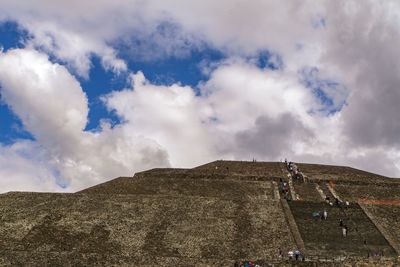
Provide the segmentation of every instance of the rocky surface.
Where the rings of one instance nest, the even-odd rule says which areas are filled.
[[[341,166],[326,165],[312,164],[306,164],[297,164],[299,168],[309,179],[314,180],[331,180],[337,182],[343,183],[350,182],[353,184],[360,183],[364,184],[367,183],[375,183],[373,184],[382,183],[399,183],[394,179],[390,178],[380,175],[353,168],[349,167]]]
[[[376,205],[370,204],[363,204],[363,208],[367,211],[369,215],[374,221],[378,226],[380,228],[382,228],[381,232],[385,233],[385,234],[394,247],[399,254],[400,250],[400,205],[390,205],[374,204]]]
[[[290,202],[291,209],[304,241],[306,250],[309,255],[331,258],[358,256],[363,256],[367,257],[375,253],[382,253],[387,256],[396,256],[396,253],[384,237],[364,213],[358,204],[354,203],[347,208],[343,209],[335,206],[331,207],[325,203],[317,202]],[[328,214],[327,220],[312,217],[313,212],[319,212],[326,210]],[[348,228],[348,234],[345,238],[342,234],[342,228],[338,225],[341,219]]]
[[[395,242],[400,242],[400,235],[398,221],[399,210],[395,204],[368,204],[369,209],[374,216],[373,223],[358,205],[353,201],[348,211],[353,224],[358,226],[358,232],[351,231],[345,242],[338,228],[338,218],[345,216],[340,208],[328,206],[316,189],[316,181],[322,191],[329,195],[328,184],[334,184],[337,193],[354,201],[363,198],[369,201],[385,198],[400,199],[395,187],[386,187],[387,180],[396,185],[395,179],[384,178],[360,171],[355,171],[343,168],[343,179],[339,167],[331,166],[326,171],[324,165],[299,166],[311,179],[305,184],[294,180],[292,189],[299,197],[298,201],[285,201],[278,188],[281,179],[289,181],[283,163],[217,161],[192,169],[155,169],[136,174],[132,177],[122,177],[73,194],[13,192],[0,195],[0,266],[232,266],[236,260],[252,260],[264,266],[271,264],[289,266],[294,262],[288,262],[287,251],[301,248],[307,260],[298,266],[352,266],[363,263],[376,264],[395,263],[397,255],[382,233],[373,224],[378,223],[390,231]],[[328,208],[329,218],[323,222],[310,220],[310,212],[324,208]],[[367,257],[372,250],[384,251],[384,257]],[[277,251],[281,248],[285,256],[279,259]],[[379,188],[382,184],[386,191],[378,194]],[[369,186],[370,190],[359,190],[360,186]],[[341,188],[342,182],[347,184],[347,191]],[[333,173],[332,168],[337,176],[327,175]]]

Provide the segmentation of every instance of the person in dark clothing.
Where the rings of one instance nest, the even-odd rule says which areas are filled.
[[[278,258],[281,259],[283,258],[283,252],[280,247],[278,250]]]
[[[300,251],[298,250],[296,250],[294,254],[295,254],[295,256],[296,262],[298,260],[300,255]]]

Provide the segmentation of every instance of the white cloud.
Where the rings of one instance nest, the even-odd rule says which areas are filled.
[[[227,131],[237,131],[249,127],[257,116],[266,114],[274,118],[286,112],[294,113],[298,116],[304,118],[308,117],[307,111],[314,103],[311,94],[305,90],[303,86],[298,83],[297,77],[285,72],[276,72],[269,70],[260,70],[256,66],[243,62],[239,61],[220,66],[211,74],[211,78],[202,87],[202,93],[207,96],[215,114]]]
[[[133,134],[119,126],[112,128],[104,122],[101,131],[96,133],[83,131],[87,122],[88,109],[86,96],[76,79],[62,65],[50,63],[46,55],[33,50],[17,49],[0,54],[0,76],[1,92],[4,100],[11,109],[21,120],[25,128],[32,133],[36,141],[29,143],[22,154],[13,152],[16,144],[10,147],[3,147],[2,163],[15,158],[15,166],[22,165],[21,170],[28,170],[37,163],[40,157],[39,171],[22,176],[22,171],[17,171],[14,176],[9,173],[9,186],[3,188],[12,188],[12,181],[16,181],[16,189],[20,188],[21,180],[25,179],[27,184],[36,184],[38,179],[45,184],[53,187],[44,186],[43,191],[52,188],[56,190],[56,184],[68,186],[68,190],[74,191],[120,175],[131,175],[136,171],[158,166],[169,166],[168,155],[156,142],[146,137]],[[40,151],[40,155],[33,152]]]
[[[371,148],[375,147],[379,149],[383,145],[388,151],[393,147],[399,148],[400,122],[396,118],[400,111],[398,104],[400,97],[400,75],[399,53],[400,37],[399,22],[392,11],[400,9],[400,3],[396,1],[387,1],[383,2],[367,1],[368,5],[353,1],[351,6],[347,9],[346,16],[335,13],[338,3],[331,3],[328,7],[330,23],[338,26],[329,28],[329,37],[327,41],[325,54],[322,59],[332,64],[326,68],[331,73],[335,72],[340,78],[351,90],[351,94],[348,100],[349,106],[343,110],[344,133],[356,147]]]
[[[129,17],[127,12],[132,11],[132,8],[125,9],[116,2],[110,5],[108,1],[98,1],[94,2],[90,1],[69,1],[57,2],[45,0],[29,3],[25,3],[14,1],[3,0],[0,4],[0,20],[12,20],[16,21],[26,29],[31,37],[26,45],[39,48],[54,55],[58,60],[68,63],[80,76],[87,77],[91,62],[90,57],[94,54],[98,55],[102,60],[103,66],[116,72],[125,71],[127,67],[125,62],[117,57],[116,51],[107,44],[110,41],[127,28],[127,25],[136,20],[133,13]],[[131,6],[129,2],[125,2],[126,7]],[[122,10],[123,16],[119,17]],[[138,26],[137,21],[134,25]]]
[[[253,156],[266,160],[276,160],[285,155],[293,153],[296,146],[301,146],[314,140],[312,129],[316,128],[319,117],[313,117],[308,112],[311,106],[316,104],[310,92],[296,81],[296,76],[286,76],[281,72],[274,72],[270,70],[261,70],[245,61],[223,63],[212,73],[210,79],[205,83],[201,85],[201,96],[195,96],[192,88],[181,86],[177,84],[169,86],[158,86],[146,81],[142,73],[138,73],[132,76],[132,88],[114,92],[103,98],[109,109],[114,110],[124,121],[123,128],[155,140],[169,152],[172,166],[188,167],[219,158],[248,159]]]
[[[136,133],[150,138],[156,140],[162,147],[166,148],[169,153],[171,164],[175,166],[187,167],[196,165],[206,161],[215,156],[214,148],[210,142],[210,136],[208,136],[207,128],[203,121],[207,118],[202,115],[202,106],[199,100],[195,95],[192,88],[182,86],[175,84],[171,86],[157,86],[152,84],[147,81],[142,73],[138,73],[132,76],[132,88],[119,92],[114,92],[104,98],[109,109],[115,110],[120,117],[126,122],[122,127],[127,131]]]
[[[19,141],[8,147],[0,145],[0,184],[1,192],[16,191],[60,191],[63,189],[57,186],[54,174],[43,156],[43,149],[33,142],[27,141]]]
[[[74,150],[70,144],[76,143],[80,136],[81,131],[86,127],[88,112],[87,99],[79,84],[75,79],[63,66],[56,64],[51,64],[48,59],[47,55],[41,54],[33,50],[11,50],[6,53],[2,53],[0,59],[0,79],[2,87],[2,96],[4,101],[10,106],[12,110],[23,122],[27,130],[33,134],[38,141],[50,147],[57,146],[65,143],[65,147],[59,147],[61,151]]]
[[[381,147],[368,148],[354,147],[348,137],[342,133],[345,122],[342,111],[328,117],[323,114],[308,112],[319,106],[319,100],[312,95],[310,90],[306,89],[291,72],[263,70],[243,61],[231,61],[220,64],[211,74],[209,80],[201,85],[201,95],[195,97],[192,89],[175,84],[171,86],[157,86],[147,82],[141,72],[133,76],[134,82],[132,88],[110,94],[105,99],[107,105],[126,121],[123,127],[132,132],[138,132],[155,140],[168,150],[173,166],[191,166],[218,158],[248,159],[255,157],[261,160],[278,160],[286,157],[301,161],[319,162],[348,165],[389,175],[395,176],[398,172],[390,152]],[[371,160],[378,156],[381,160],[371,165]]]
[[[67,62],[82,76],[87,76],[90,65],[90,57],[92,53],[100,56],[105,66],[118,71],[126,70],[126,65],[117,55],[112,43],[121,42],[131,50],[130,56],[149,58],[153,56],[157,59],[162,55],[177,55],[188,54],[191,48],[201,46],[204,42],[216,48],[223,49],[229,54],[251,54],[260,49],[268,49],[282,53],[294,53],[298,43],[309,42],[316,38],[312,25],[313,18],[323,12],[323,6],[312,1],[289,1],[282,4],[275,1],[252,1],[244,3],[229,0],[217,1],[213,0],[184,2],[175,0],[157,1],[124,0],[114,1],[60,1],[56,2],[45,0],[23,3],[11,0],[3,0],[1,4],[0,19],[8,19],[15,20],[28,30],[32,37],[29,43],[34,46],[40,46],[60,59]],[[130,39],[139,40],[135,43],[129,43]]]
[[[19,1],[3,0],[0,4],[0,20],[14,19],[32,35],[25,50],[15,50],[0,54],[0,78],[4,100],[21,119],[26,129],[37,138],[26,150],[38,150],[30,147],[41,147],[44,171],[38,177],[54,177],[54,169],[76,189],[107,178],[158,165],[190,166],[217,158],[247,158],[254,154],[260,159],[276,160],[280,158],[293,156],[295,160],[345,164],[368,168],[389,175],[400,175],[398,164],[400,126],[397,120],[400,77],[398,48],[400,44],[398,1],[302,1],[277,2],[273,1],[150,1],[39,1],[24,3]],[[99,55],[105,67],[116,72],[128,70],[122,55],[149,60],[172,56],[186,56],[192,48],[201,49],[204,44],[223,51],[229,58],[224,62],[213,65],[209,79],[199,84],[201,96],[195,96],[192,88],[175,84],[171,86],[158,86],[146,81],[142,73],[133,74],[133,84],[130,88],[104,96],[105,104],[123,118],[124,123],[113,128],[104,124],[98,133],[84,132],[88,111],[86,96],[78,83],[65,67],[49,62],[46,55],[32,50],[39,48],[64,62],[80,75],[86,78],[91,64],[90,57],[94,54]],[[298,72],[305,67],[318,67],[318,78],[339,82],[340,87],[322,89],[333,100],[333,109],[349,104],[328,118],[325,113],[309,113],[322,108],[320,102],[298,80]],[[260,70],[250,62],[239,58],[253,56],[263,49],[278,53],[283,61],[283,69],[278,71]],[[11,147],[3,147],[3,158],[21,156],[14,153]],[[33,162],[23,156],[19,162],[27,167]],[[384,160],[369,164],[374,156]],[[323,19],[326,23],[316,26],[316,22]],[[132,48],[118,49],[121,44]],[[285,122],[295,126],[288,128]]]

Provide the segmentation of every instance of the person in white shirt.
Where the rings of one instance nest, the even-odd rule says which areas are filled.
[[[289,260],[292,260],[294,255],[294,253],[291,249],[289,252],[288,250],[288,254]]]

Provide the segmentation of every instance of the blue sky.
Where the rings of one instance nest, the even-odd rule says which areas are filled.
[[[158,1],[123,0],[118,2],[81,2],[59,1],[57,5],[44,1],[22,5],[11,1],[0,4],[0,95],[0,178],[1,190],[74,191],[116,177],[155,167],[192,167],[215,159],[258,160],[276,161],[284,157],[296,161],[348,165],[392,176],[400,176],[400,124],[392,122],[398,115],[399,54],[397,49],[400,39],[398,20],[392,11],[400,8],[395,5],[350,1],[320,2],[306,1],[300,10],[293,2],[257,1],[240,4],[229,1],[196,1],[189,4],[178,3],[174,0]],[[79,10],[93,10],[84,14]]]
[[[163,58],[147,59],[140,58],[136,59],[129,56],[122,47],[119,54],[126,57],[124,59],[127,63],[130,72],[135,72],[140,71],[144,73],[147,80],[154,84],[170,85],[176,83],[185,86],[190,86],[195,90],[196,94],[200,93],[197,86],[201,81],[207,80],[208,76],[202,69],[205,65],[210,65],[221,62],[227,57],[223,52],[203,45],[202,47],[187,51],[184,55],[178,56],[167,56]],[[87,78],[76,75],[89,100],[89,122],[84,130],[95,131],[99,128],[100,120],[107,120],[113,125],[118,124],[121,122],[114,112],[108,110],[101,99],[101,97],[115,90],[121,90],[129,86],[127,72],[120,73],[116,74],[109,70],[104,69],[98,56],[94,55],[91,58],[91,65],[88,79]],[[28,138],[33,139],[29,132],[25,131],[21,122],[12,112],[4,102],[1,106],[0,118],[2,123],[0,142],[8,144],[19,138]],[[7,21],[0,24],[0,44],[6,52],[8,49],[21,48],[29,37],[26,31],[15,22]],[[279,55],[272,53],[267,50],[258,52],[253,56],[249,56],[245,59],[252,62],[261,69],[266,69],[277,70],[283,67],[282,59]],[[62,64],[64,63],[56,58],[52,58],[53,61]],[[323,100],[331,105],[325,95]],[[316,91],[321,92],[317,88]]]
[[[203,73],[201,67],[201,63],[219,61],[224,59],[223,53],[219,51],[204,47],[200,50],[189,51],[188,55],[178,57],[170,56],[165,58],[152,60],[125,58],[129,69],[132,72],[142,71],[146,75],[146,79],[155,84],[163,84],[170,85],[174,83],[178,83],[182,85],[188,85],[196,89],[196,85],[202,80],[207,78],[207,74]],[[89,122],[85,130],[96,130],[99,126],[101,120],[107,120],[114,124],[120,123],[119,119],[114,113],[107,110],[101,99],[102,96],[114,90],[121,90],[128,86],[127,72],[116,74],[111,71],[104,69],[98,57],[94,55],[91,58],[91,66],[88,78],[81,77],[77,77],[89,100]],[[6,103],[2,103],[0,113],[1,126],[0,138],[0,142],[7,144],[12,143],[15,139],[24,138],[33,138],[29,133],[24,130],[20,120],[12,112],[7,106]],[[27,33],[23,30],[14,22],[7,21],[0,24],[0,46],[5,50],[23,47],[24,43],[27,38]],[[262,53],[260,57],[260,66],[265,68],[267,53]],[[57,59],[53,59],[56,63],[63,64],[62,61],[57,61]],[[124,54],[123,50],[120,54]]]

